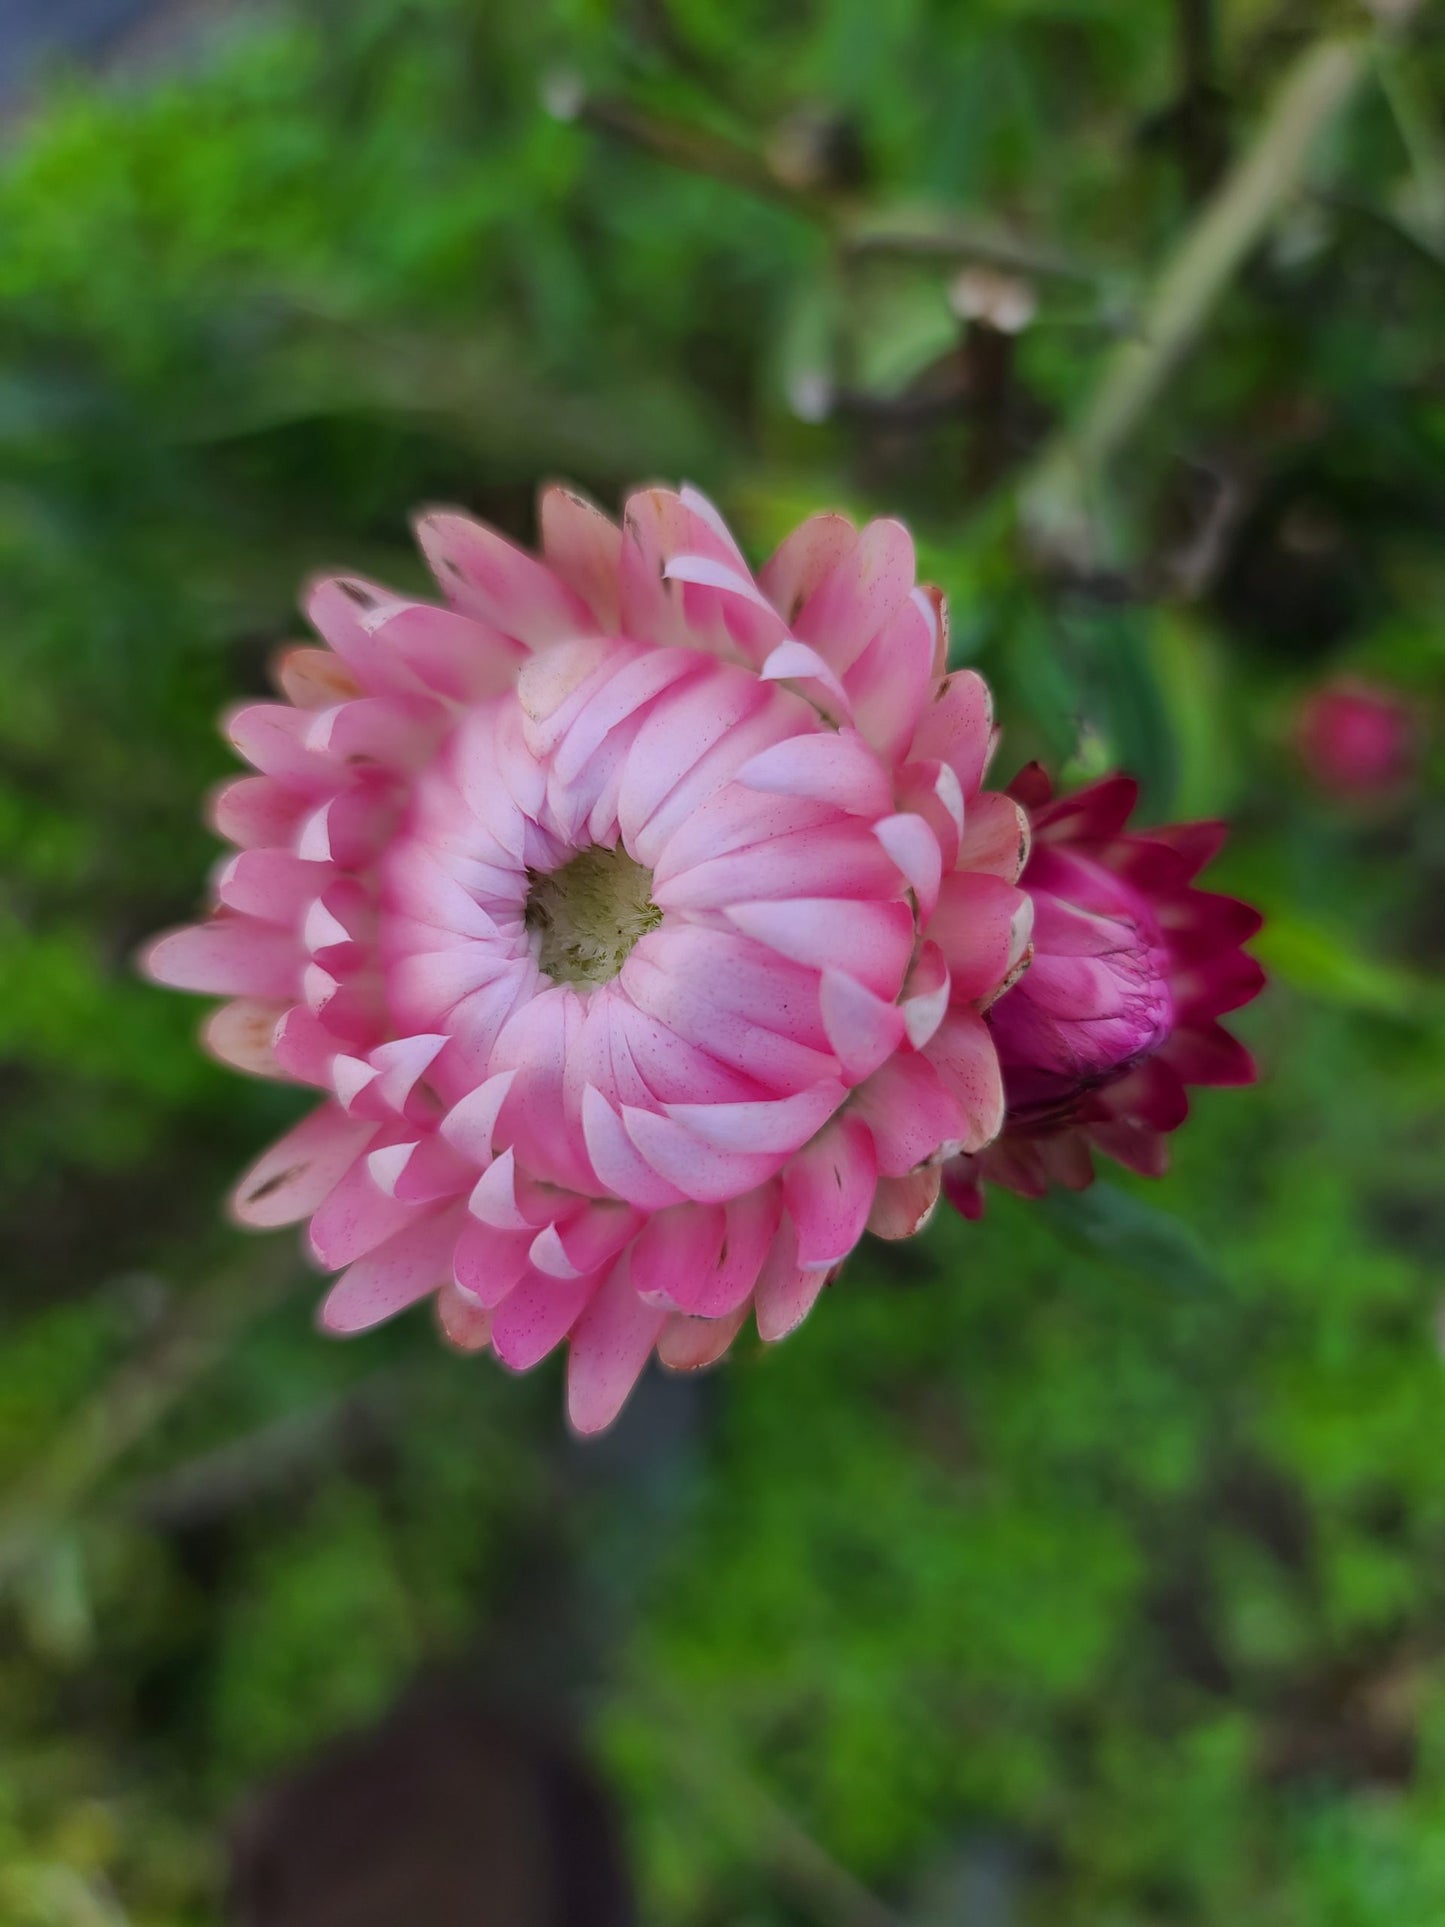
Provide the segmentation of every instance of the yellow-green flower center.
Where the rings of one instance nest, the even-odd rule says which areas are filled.
[[[541,969],[556,982],[600,985],[616,976],[639,939],[662,922],[662,913],[651,900],[652,873],[630,857],[620,845],[610,848],[598,845],[584,850],[552,873],[530,873],[531,886],[525,912],[525,926],[539,937],[538,961]]]

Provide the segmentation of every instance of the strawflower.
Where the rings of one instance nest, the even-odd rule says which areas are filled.
[[[238,1068],[312,1087],[319,1101],[241,1180],[234,1211],[253,1227],[305,1221],[311,1255],[337,1277],[320,1311],[328,1331],[356,1333],[429,1298],[449,1340],[523,1371],[566,1342],[569,1415],[583,1433],[611,1422],[653,1351],[677,1370],[712,1363],[751,1315],[768,1342],[795,1328],[867,1229],[907,1237],[932,1211],[945,1159],[984,1148],[1004,1121],[998,1052],[982,1012],[1026,963],[1033,903],[1016,885],[1029,837],[1018,802],[980,789],[994,738],[988,690],[973,671],[947,674],[943,599],[916,586],[913,543],[898,522],[809,519],[754,577],[715,509],[692,489],[639,491],[618,526],[572,492],[550,487],[540,504],[540,561],[459,512],[424,515],[418,535],[446,600],[442,607],[346,576],[315,583],[305,607],[325,646],[292,647],[276,665],[283,701],[251,704],[230,717],[229,738],[254,771],[219,792],[213,821],[237,851],[219,871],[210,918],[157,940],[146,963],[161,982],[229,999],[207,1024],[209,1047]]]

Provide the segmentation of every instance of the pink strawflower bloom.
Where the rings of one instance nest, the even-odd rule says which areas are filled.
[[[1330,794],[1354,801],[1371,801],[1397,794],[1413,776],[1418,750],[1417,717],[1405,697],[1391,688],[1354,677],[1342,677],[1318,687],[1302,702],[1295,721],[1295,746],[1306,771],[1319,788]]]
[[[1188,1115],[1187,1085],[1242,1085],[1254,1081],[1257,1071],[1248,1052],[1216,1019],[1253,999],[1264,983],[1261,968],[1241,947],[1260,927],[1259,913],[1240,901],[1194,888],[1193,880],[1223,844],[1224,825],[1207,821],[1132,832],[1127,827],[1138,793],[1134,780],[1118,773],[1057,801],[1045,771],[1031,764],[1009,788],[1031,816],[1032,848],[1021,880],[1034,905],[1033,958],[1023,978],[992,1006],[987,1020],[999,1050],[1007,1103],[1006,1130],[989,1148],[951,1160],[944,1178],[951,1201],[968,1217],[981,1216],[985,1178],[1029,1197],[1042,1196],[1052,1183],[1079,1190],[1093,1182],[1095,1149],[1146,1175],[1161,1176],[1167,1164],[1167,1137]]]
[[[252,704],[231,717],[230,739],[256,770],[220,791],[214,821],[239,852],[220,869],[211,919],[157,940],[147,966],[164,983],[233,998],[208,1023],[209,1046],[235,1066],[317,1087],[325,1099],[241,1181],[234,1209],[256,1227],[308,1219],[311,1253],[339,1276],[321,1310],[329,1331],[357,1332],[431,1296],[447,1337],[522,1371],[567,1340],[569,1413],[584,1433],[611,1422],[654,1348],[675,1369],[705,1365],[724,1353],[751,1307],[765,1341],[794,1328],[865,1230],[906,1237],[929,1215],[947,1156],[984,1147],[1004,1118],[997,1053],[981,1011],[1024,964],[1032,911],[1016,881],[1028,844],[1020,805],[979,789],[994,738],[987,688],[971,670],[947,675],[943,600],[915,584],[913,543],[899,523],[815,516],[787,539],[755,580],[715,509],[691,489],[634,494],[620,528],[571,492],[550,487],[541,498],[541,562],[460,513],[427,514],[418,534],[449,604],[439,608],[349,577],[318,582],[306,609],[328,647],[291,648],[277,667],[285,702]]]

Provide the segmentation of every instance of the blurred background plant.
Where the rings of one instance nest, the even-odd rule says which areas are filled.
[[[0,178],[0,1082],[0,1215],[8,1232],[0,1379],[0,1918],[19,1927],[180,1926],[216,1918],[228,1820],[243,1795],[441,1667],[585,1728],[619,1802],[649,1922],[1390,1927],[1445,1919],[1445,1421],[1438,1316],[1445,1234],[1445,817],[1438,785],[1445,635],[1445,36],[1434,8],[1254,0],[798,0],[561,0],[535,9],[440,0],[315,0],[304,9],[157,8],[103,79],[46,67],[13,84]],[[1162,1187],[1118,1179],[1039,1209],[998,1194],[985,1219],[855,1263],[799,1339],[699,1383],[652,1380],[611,1439],[583,1450],[562,1439],[553,1374],[522,1382],[443,1353],[419,1317],[345,1347],[319,1341],[293,1245],[231,1236],[216,1208],[231,1173],[290,1116],[293,1095],[212,1068],[194,1047],[194,1009],[133,979],[134,943],[193,909],[212,850],[194,798],[227,767],[214,712],[260,687],[305,572],[333,563],[416,584],[405,516],[418,501],[458,500],[525,537],[537,480],[560,472],[612,506],[631,480],[685,474],[712,492],[760,555],[802,511],[834,502],[906,514],[952,606],[955,655],[980,661],[1000,693],[1003,773],[1037,753],[1076,780],[1120,762],[1141,775],[1147,813],[1235,818],[1221,884],[1264,904],[1272,991],[1241,1023],[1268,1072],[1259,1092],[1204,1094]]]

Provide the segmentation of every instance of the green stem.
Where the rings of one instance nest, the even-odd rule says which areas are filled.
[[[1285,74],[1257,139],[1208,202],[1158,276],[1142,310],[1140,334],[1116,347],[1080,417],[1047,447],[1020,490],[1019,503],[1024,535],[1043,563],[1089,574],[1106,560],[1092,510],[1095,490],[1154,406],[1178,366],[1201,335],[1224,292],[1301,183],[1318,137],[1340,114],[1368,68],[1371,43],[1366,35],[1323,38],[1305,51]]]

